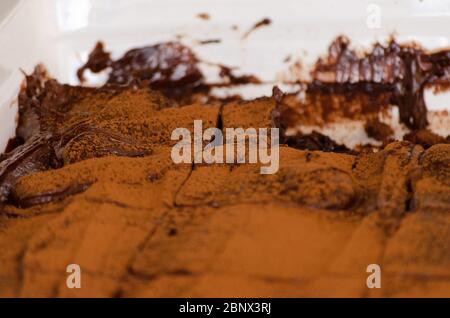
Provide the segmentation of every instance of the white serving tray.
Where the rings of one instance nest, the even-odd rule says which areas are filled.
[[[114,56],[118,56],[129,48],[178,39],[192,47],[199,57],[203,60],[237,66],[242,73],[250,72],[265,80],[274,82],[287,72],[289,66],[282,61],[290,54],[294,60],[300,57],[306,66],[326,51],[327,46],[336,35],[346,34],[356,47],[369,47],[375,40],[385,41],[389,35],[395,33],[399,41],[415,40],[430,49],[450,46],[450,0],[444,0],[370,0],[280,0],[274,1],[252,0],[42,0],[22,0],[8,6],[0,14],[0,68],[0,153],[8,139],[14,136],[17,107],[16,97],[23,76],[20,70],[30,72],[37,63],[44,63],[52,75],[61,81],[76,84],[75,70],[80,66],[97,40],[102,39]],[[428,92],[426,96],[428,106],[433,109],[450,109],[450,97],[447,93],[436,96]],[[273,21],[271,25],[258,29],[245,39],[241,37],[254,23],[266,17]],[[380,28],[369,28],[366,21],[373,12],[373,3],[380,12]],[[271,85],[264,85],[256,89],[245,90],[244,95],[270,94]],[[198,40],[221,39],[221,44],[198,45]],[[449,122],[446,118],[438,129],[442,134],[449,133]],[[210,15],[210,20],[199,19],[197,15],[204,12]]]

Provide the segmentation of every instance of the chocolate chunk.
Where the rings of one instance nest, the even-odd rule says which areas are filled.
[[[112,62],[109,52],[105,52],[103,43],[99,41],[89,55],[88,60],[82,67],[77,70],[77,76],[80,82],[84,82],[84,70],[90,70],[95,73],[100,72],[110,66]]]
[[[364,127],[366,132],[368,136],[375,139],[379,141],[383,141],[387,140],[390,136],[392,136],[394,132],[392,128],[387,124],[383,123],[378,120],[378,118],[374,118],[374,119],[369,120],[365,123]]]
[[[309,134],[304,134],[300,133],[300,132],[293,136],[287,136],[285,143],[289,146],[297,149],[306,150],[312,150],[328,152],[349,153],[352,151],[344,145],[338,144],[329,137],[315,131],[314,131]]]
[[[438,135],[427,129],[422,129],[420,130],[411,132],[406,134],[403,138],[405,140],[409,141],[413,143],[422,145],[425,149],[427,149],[434,145],[439,144],[446,144],[450,143],[449,140],[439,135]]]
[[[84,71],[88,69],[96,73],[110,67],[111,69],[107,83],[118,85],[128,85],[134,81],[141,81],[148,82],[152,88],[161,90],[169,96],[176,96],[201,87],[204,79],[202,74],[198,67],[198,59],[190,49],[180,43],[174,42],[161,43],[156,45],[133,49],[127,52],[118,60],[111,60],[108,53],[104,52],[103,45],[99,42],[90,55],[88,60],[85,65],[78,70],[78,77],[82,80]]]

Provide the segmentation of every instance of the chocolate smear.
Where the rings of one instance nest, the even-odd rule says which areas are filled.
[[[51,145],[50,136],[44,136],[40,135],[28,140],[27,143],[16,148],[11,152],[5,155],[5,158],[0,163],[0,202],[4,202],[8,200],[11,190],[15,185],[18,179],[23,176],[36,172],[47,170],[51,167],[55,167],[59,166],[56,156]]]
[[[11,138],[9,139],[7,145],[5,149],[5,153],[8,153],[12,151],[19,146],[23,144],[24,144],[24,139],[18,136],[17,136],[13,138]],[[2,161],[2,154],[0,154],[0,161]]]
[[[365,123],[364,127],[366,132],[368,136],[379,141],[383,141],[386,140],[394,134],[394,132],[392,128],[387,124],[383,123],[377,118],[372,118],[374,119],[370,119]]]
[[[130,85],[134,80],[143,81],[149,84],[152,88],[163,91],[167,96],[177,96],[193,92],[203,86],[204,77],[198,67],[198,60],[194,53],[187,47],[177,42],[168,42],[134,49],[127,51],[119,60],[111,60],[108,53],[103,50],[103,46],[100,41],[91,54],[85,65],[78,70],[78,76],[82,81],[84,71],[88,69],[95,73],[97,73],[107,68],[111,68],[107,84],[122,85]]]
[[[84,74],[85,70],[90,70],[95,73],[100,72],[110,66],[112,62],[111,60],[110,53],[104,50],[104,46],[102,42],[98,41],[96,45],[89,55],[88,60],[82,67],[78,69],[77,74],[78,79],[82,84],[84,81]]]
[[[446,50],[433,53],[429,53],[417,45],[398,45],[393,38],[386,46],[376,43],[371,52],[360,55],[349,48],[350,42],[347,38],[340,36],[330,45],[327,57],[318,60],[311,74],[313,79],[321,84],[313,84],[316,90],[325,91],[336,90],[348,92],[354,92],[372,95],[374,91],[380,93],[385,97],[380,105],[391,104],[399,106],[400,119],[406,126],[412,129],[423,129],[428,125],[427,116],[427,111],[424,99],[424,90],[427,85],[448,83],[450,79],[450,51]]]
[[[203,40],[198,42],[202,45],[213,44],[216,44],[221,43],[221,39],[209,39],[207,40]]]
[[[253,31],[261,27],[269,25],[272,23],[272,20],[268,18],[263,18],[263,19],[259,21],[243,35],[243,38],[247,38]]]
[[[208,20],[210,19],[210,15],[207,13],[200,13],[196,15],[198,16],[197,17],[200,19],[204,20]]]
[[[255,76],[253,75],[235,75],[232,68],[223,65],[219,65],[220,69],[219,76],[228,80],[229,84],[233,85],[254,84],[260,84],[261,82],[262,81]]]

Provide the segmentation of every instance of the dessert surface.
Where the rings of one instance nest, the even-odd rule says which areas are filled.
[[[431,83],[445,88],[449,81],[450,67],[448,51],[428,53],[419,48],[400,46],[393,41],[386,47],[375,47],[373,52],[358,56],[347,49],[347,39],[340,37],[330,47],[329,56],[318,62],[308,82],[301,81],[302,92],[286,94],[274,86],[272,96],[249,100],[236,97],[220,99],[209,94],[211,87],[259,82],[253,75],[237,76],[227,67],[221,66],[223,83],[207,84],[197,65],[198,60],[189,49],[177,43],[165,43],[129,51],[120,59],[114,61],[99,42],[78,74],[81,81],[87,68],[93,72],[108,71],[109,78],[104,86],[94,88],[61,84],[47,75],[43,66],[37,66],[33,74],[27,75],[19,97],[19,121],[16,138],[0,159],[0,296],[170,297],[307,296],[450,296],[450,146],[448,137],[435,134],[428,127],[426,106],[423,100],[423,88]],[[280,171],[271,175],[260,174],[260,164],[176,164],[171,160],[172,130],[184,126],[192,132],[194,120],[202,120],[203,128],[280,128]],[[381,142],[379,147],[363,145],[351,149],[318,132],[307,134],[289,131],[293,126],[313,121],[331,121],[343,118],[366,118],[366,132]],[[393,104],[399,108],[400,122],[411,130],[402,140],[394,140],[391,127],[379,120],[378,115]],[[66,289],[67,264],[79,264],[83,272],[82,289]],[[383,271],[382,289],[367,289],[368,264],[379,264]]]

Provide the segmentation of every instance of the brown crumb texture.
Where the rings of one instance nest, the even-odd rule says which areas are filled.
[[[270,128],[274,127],[273,117],[272,115],[277,106],[275,99],[271,98],[261,98],[250,101],[240,101],[228,103],[223,107],[221,115],[222,119],[223,128],[258,128]]]

